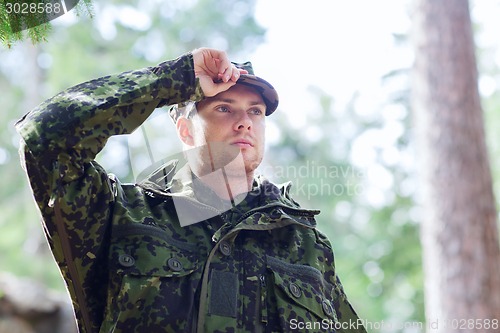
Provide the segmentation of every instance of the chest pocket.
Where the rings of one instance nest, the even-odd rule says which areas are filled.
[[[138,224],[137,225],[115,226],[113,232],[113,239],[110,251],[110,266],[113,270],[110,274],[110,293],[108,297],[108,312],[106,316],[109,326],[114,328],[110,332],[129,332],[164,331],[167,326],[173,331],[188,331],[194,314],[195,304],[195,294],[201,275],[200,262],[196,244],[191,244],[174,239],[157,227]],[[101,328],[101,332],[109,332]]]
[[[331,284],[324,280],[322,273],[317,269],[313,267],[305,265],[291,264],[275,258],[267,256],[267,268],[271,274],[272,286],[276,302],[277,310],[281,327],[285,331],[290,331],[300,328],[307,328],[309,332],[335,332],[335,325],[337,318],[333,303],[334,301],[334,288]]]

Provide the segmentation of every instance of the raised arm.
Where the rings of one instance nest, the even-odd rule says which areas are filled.
[[[139,126],[157,107],[180,102],[189,99],[199,99],[204,96],[194,74],[193,57],[191,53],[153,67],[107,76],[86,82],[70,88],[47,100],[23,117],[15,126],[22,137],[21,153],[37,205],[43,218],[43,224],[49,244],[60,269],[68,284],[68,290],[77,301],[74,305],[77,318],[84,323],[85,333],[96,332],[103,316],[107,273],[107,248],[109,244],[111,215],[116,194],[105,170],[94,161],[94,157],[104,146],[108,138],[113,135],[129,133]]]

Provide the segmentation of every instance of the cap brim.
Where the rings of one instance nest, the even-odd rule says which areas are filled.
[[[274,88],[270,83],[263,79],[254,75],[246,74],[242,74],[238,80],[236,84],[240,84],[254,88],[262,97],[267,107],[266,112],[266,116],[270,115],[277,109],[279,102],[278,94]]]

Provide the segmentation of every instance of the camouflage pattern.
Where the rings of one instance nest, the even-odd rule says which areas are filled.
[[[249,73],[240,75],[240,76],[237,82],[239,84],[251,87],[260,93],[266,105],[266,116],[268,116],[274,112],[277,108],[279,103],[279,98],[277,92],[271,84],[265,80],[255,75],[251,61],[248,61],[244,63],[233,63],[237,68],[244,69]]]
[[[309,332],[366,332],[362,326],[352,324],[359,320],[348,301],[336,274],[332,248],[326,237],[316,229],[315,215],[319,212],[301,208],[289,195],[289,185],[277,186],[261,177],[256,177],[252,192],[236,207],[197,224],[181,227],[172,202],[171,183],[163,184],[161,180],[174,170],[173,164],[168,164],[139,184],[123,184],[94,161],[95,156],[104,146],[109,136],[133,132],[157,107],[203,98],[203,92],[194,76],[192,54],[187,54],[154,67],[99,78],[70,88],[43,103],[21,119],[16,126],[23,139],[22,151],[25,165],[49,243],[69,290],[81,333],[184,332],[283,332],[294,331],[289,323],[330,321],[334,323],[352,323],[344,329],[314,328]],[[186,188],[184,199],[195,211],[215,209],[202,203]],[[182,185],[188,187],[192,184],[188,178]]]

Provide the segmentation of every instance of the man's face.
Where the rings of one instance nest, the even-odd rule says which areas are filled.
[[[193,145],[198,147],[213,143],[221,143],[220,147],[227,147],[228,152],[233,147],[235,152],[239,149],[242,155],[246,173],[253,172],[261,162],[264,154],[265,132],[265,118],[266,106],[260,94],[252,88],[237,84],[227,90],[213,97],[207,98],[197,104],[197,113],[191,120],[191,135]]]

